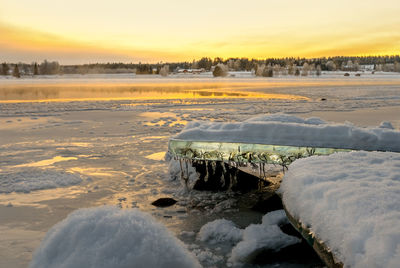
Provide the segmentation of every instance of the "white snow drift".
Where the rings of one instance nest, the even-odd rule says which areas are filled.
[[[191,255],[181,242],[168,232],[166,228],[155,221],[152,217],[137,210],[122,210],[111,207],[99,207],[101,208],[80,209],[70,214],[67,218],[50,229],[34,256],[30,268],[48,267],[69,268],[106,268],[111,267],[115,268],[130,267],[168,267],[172,268],[179,267],[201,267],[193,255]]]
[[[331,248],[336,256],[344,263],[345,267],[400,267],[400,154],[385,152],[362,152],[338,153],[328,156],[318,156],[297,160],[291,165],[283,180],[280,190],[283,194],[283,200],[290,214],[307,226],[323,241]],[[394,148],[400,144],[393,144]]]
[[[283,248],[300,242],[301,240],[295,236],[290,236],[282,232],[278,225],[284,223],[288,223],[284,210],[277,210],[264,215],[261,224],[252,224],[245,228],[243,232],[243,240],[236,245],[233,249],[229,261],[235,263],[241,263],[251,261],[252,256],[264,250],[278,251]]]
[[[224,243],[230,243],[234,244],[241,240],[242,236],[243,230],[239,229],[233,222],[225,219],[217,219],[202,226],[199,232],[198,237],[199,241],[207,242],[211,244]]]
[[[235,123],[205,122],[190,122],[181,133],[177,134],[174,138],[177,139],[199,141],[230,142],[236,142],[279,145],[312,147],[335,148],[341,148],[345,149],[393,151],[400,152],[400,131],[393,130],[387,122],[383,123],[380,127],[368,128],[357,127],[351,124],[341,124],[327,123],[318,118],[303,119],[293,116],[282,114],[274,114],[255,117],[243,122]]]
[[[64,187],[78,184],[82,182],[82,179],[80,175],[61,171],[44,170],[36,168],[25,168],[24,170],[19,172],[13,173],[0,173],[0,193],[23,192],[29,192],[35,190],[49,189],[52,188]]]

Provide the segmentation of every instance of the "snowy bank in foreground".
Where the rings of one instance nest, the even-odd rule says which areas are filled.
[[[234,142],[263,144],[295,146],[311,147],[336,148],[366,150],[384,150],[400,152],[400,131],[393,130],[387,122],[376,128],[363,128],[354,126],[350,124],[339,124],[327,123],[318,118],[303,119],[293,116],[282,114],[274,114],[270,115],[259,116],[240,123],[200,122],[190,122],[183,131],[174,137],[174,139],[197,141]]]
[[[283,248],[300,242],[301,240],[296,237],[290,236],[282,232],[278,225],[285,223],[289,223],[283,210],[277,210],[264,215],[261,224],[252,224],[245,228],[243,232],[243,240],[236,245],[233,249],[229,261],[234,263],[251,262],[251,259],[256,256],[256,254],[266,250],[277,251]]]
[[[101,208],[80,209],[70,214],[67,218],[50,229],[34,256],[30,268],[48,267],[75,268],[80,267],[91,268],[112,267],[116,268],[123,267],[200,267],[199,263],[188,251],[181,242],[168,232],[166,228],[159,224],[150,216],[137,210],[122,210],[111,207],[99,207]]]
[[[352,152],[348,153],[338,153],[328,156],[318,156],[297,160],[291,165],[283,180],[280,190],[283,195],[283,201],[289,213],[311,229],[314,234],[332,249],[333,253],[348,267],[400,267],[400,154],[396,153],[372,152]]]
[[[49,189],[52,188],[64,187],[78,184],[82,182],[82,178],[76,174],[59,171],[52,171],[48,170],[46,171],[36,168],[27,168],[22,171],[15,173],[6,173],[0,174],[0,193],[23,192],[29,192],[35,190]]]

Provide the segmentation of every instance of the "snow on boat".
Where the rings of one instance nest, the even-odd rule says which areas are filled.
[[[339,153],[326,156],[315,156],[295,161],[285,175],[281,184],[280,190],[287,215],[294,227],[301,233],[329,267],[400,267],[400,154],[388,152],[361,152]]]

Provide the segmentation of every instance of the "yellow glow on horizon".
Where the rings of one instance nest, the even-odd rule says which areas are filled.
[[[263,0],[235,1],[222,0],[218,1],[204,0],[196,2],[173,0],[168,1],[154,0],[150,2],[121,0],[109,1],[79,0],[59,1],[42,0],[30,1],[26,0],[12,1],[0,0],[0,58],[9,61],[22,61],[50,59],[58,60],[62,63],[74,63],[116,61],[130,62],[189,61],[203,57],[243,57],[259,59],[269,57],[312,57],[345,55],[375,55],[400,54],[400,38],[400,3],[396,0],[358,0],[349,2],[344,0],[330,2],[313,0],[301,1],[284,0],[278,1]]]

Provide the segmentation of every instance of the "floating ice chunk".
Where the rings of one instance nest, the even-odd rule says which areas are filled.
[[[209,249],[205,249],[203,250],[199,248],[194,248],[192,251],[192,252],[201,263],[202,264],[206,267],[216,267],[215,265],[222,262],[224,259],[222,256],[212,253]]]
[[[233,222],[225,219],[217,219],[202,226],[199,232],[198,237],[199,241],[207,242],[211,244],[224,243],[229,242],[234,244],[241,240],[242,236],[243,230],[239,229]]]
[[[180,234],[181,237],[193,237],[195,236],[195,232],[191,231],[181,231]]]
[[[390,123],[392,122],[384,121],[382,122],[381,123],[379,127],[382,128],[390,129],[394,129],[393,125]]]
[[[243,240],[236,245],[233,249],[229,261],[235,263],[251,262],[252,259],[259,253],[266,250],[277,251],[283,248],[300,242],[300,239],[283,233],[277,224],[288,222],[287,221],[285,214],[283,210],[275,211],[266,214],[263,218],[261,224],[252,224],[245,228],[243,234]]]
[[[100,207],[98,208],[80,209],[70,214],[67,218],[50,229],[36,252],[30,264],[30,268],[49,267],[75,268],[80,267],[90,268],[148,267],[168,267],[172,268],[179,267],[201,267],[196,259],[185,247],[182,242],[175,238],[165,227],[158,223],[149,215],[135,209],[127,210],[122,210],[112,207]]]
[[[290,214],[301,221],[305,225],[310,227],[312,232],[328,246],[346,267],[400,267],[400,154],[385,152],[361,152],[336,153],[329,156],[315,156],[295,161],[291,166],[283,179],[280,190],[283,195],[283,201]]]
[[[19,172],[13,173],[0,173],[0,193],[23,192],[29,192],[35,190],[49,189],[52,188],[64,187],[78,184],[82,182],[81,176],[77,174],[59,171],[45,170],[47,171],[37,168],[26,168]]]
[[[284,224],[289,223],[289,222],[284,211],[285,210],[274,210],[276,211],[272,211],[264,215],[262,219],[262,225],[280,225]]]

